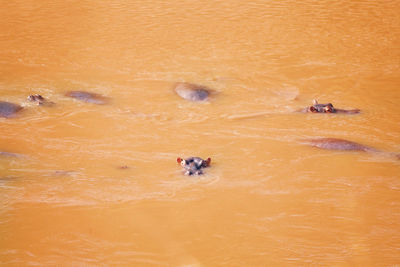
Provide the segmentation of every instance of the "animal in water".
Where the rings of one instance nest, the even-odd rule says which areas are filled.
[[[307,143],[309,145],[322,149],[330,150],[349,151],[356,151],[373,153],[378,155],[385,156],[394,157],[400,161],[400,154],[397,153],[381,151],[372,147],[367,146],[359,143],[342,139],[334,138],[313,138],[311,139],[303,139],[302,141]]]
[[[3,117],[8,118],[13,117],[16,113],[22,109],[22,107],[16,104],[8,102],[2,101],[0,101],[0,117]]]
[[[304,140],[310,145],[319,148],[323,149],[332,150],[353,151],[377,152],[379,151],[375,149],[358,143],[342,139],[332,138],[316,138],[314,139],[310,139]]]
[[[210,94],[210,90],[206,87],[200,85],[189,83],[181,82],[183,83],[177,83],[175,87],[175,91],[178,95],[184,99],[195,102],[203,101],[207,100]]]
[[[203,159],[198,157],[191,157],[184,159],[179,157],[178,156],[177,161],[185,170],[185,175],[199,175],[203,174],[203,169],[210,166],[211,161],[211,157],[206,160]]]
[[[129,169],[129,166],[125,165],[121,165],[116,167],[118,168],[116,169],[125,170]]]
[[[313,105],[310,106],[305,109],[305,112],[318,113],[339,113],[352,114],[356,114],[360,112],[360,110],[358,109],[349,110],[339,109],[335,108],[331,103],[323,104],[319,104],[317,100],[314,99],[313,101]]]
[[[84,91],[70,91],[65,94],[65,95],[72,98],[85,102],[90,103],[101,105],[106,104],[109,102],[108,98],[98,94]]]
[[[41,106],[51,106],[55,104],[55,103],[48,100],[39,94],[34,94],[36,95],[30,95],[27,97],[28,101],[36,103]]]
[[[1,151],[0,152],[0,157],[15,158],[20,157],[21,155],[16,153]]]

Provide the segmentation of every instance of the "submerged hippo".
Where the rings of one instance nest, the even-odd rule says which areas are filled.
[[[0,151],[0,157],[14,158],[21,157],[21,155],[16,153],[8,152],[4,151]]]
[[[87,92],[83,91],[70,91],[65,94],[65,95],[72,98],[85,102],[90,103],[101,105],[106,104],[109,102],[109,99],[101,95],[94,93]]]
[[[210,165],[211,159],[212,158],[208,158],[207,160],[202,159],[198,157],[190,157],[186,159],[183,159],[179,157],[178,156],[177,161],[185,170],[185,175],[199,175],[203,174],[203,170],[202,169],[207,167]]]
[[[354,142],[345,140],[344,139],[330,138],[314,138],[316,139],[311,139],[305,140],[309,144],[312,146],[317,147],[322,149],[335,150],[360,151],[373,152],[377,152],[377,150],[373,148]]]
[[[16,104],[8,102],[0,101],[0,117],[4,117],[6,118],[13,117],[16,113],[22,109],[22,107]]]
[[[175,87],[175,92],[181,97],[187,100],[192,101],[203,101],[207,100],[210,94],[210,90],[207,88],[203,86],[198,85],[189,83],[177,83]]]
[[[319,113],[339,113],[352,114],[356,114],[360,112],[360,110],[359,109],[347,110],[334,108],[332,104],[331,103],[325,104],[319,104],[314,98],[313,103],[313,105],[308,107],[304,110],[304,112]]]
[[[398,159],[400,159],[400,154],[389,152],[380,151],[380,150],[364,145],[354,142],[342,139],[332,138],[314,138],[316,139],[312,139],[302,140],[308,143],[310,145],[318,148],[330,150],[353,151],[360,151],[374,153],[387,156],[393,156]]]
[[[39,94],[34,94],[36,95],[31,95],[27,97],[28,101],[36,103],[41,106],[53,106],[55,103],[48,100]]]

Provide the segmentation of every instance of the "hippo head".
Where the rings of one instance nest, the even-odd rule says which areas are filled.
[[[307,111],[314,113],[335,113],[336,111],[332,104],[331,103],[325,104],[319,104],[316,99],[315,101],[314,99],[313,104],[313,105],[309,107]]]
[[[51,106],[55,104],[54,102],[49,101],[45,98],[39,94],[33,94],[35,95],[30,95],[27,97],[28,101],[33,102],[39,105],[44,106]]]
[[[34,102],[38,102],[39,104],[45,101],[45,100],[41,95],[37,94],[33,95],[28,96],[27,100],[28,99],[30,101]]]
[[[207,158],[207,160],[203,160],[199,158],[193,157],[195,158],[189,158],[186,160],[182,158],[178,157],[177,160],[178,164],[179,164],[183,167],[188,168],[195,167],[197,168],[206,167],[210,166],[211,160],[211,158]]]
[[[179,157],[178,156],[177,161],[185,170],[185,175],[199,175],[203,174],[203,168],[205,168],[209,166],[211,161],[211,157],[206,160],[202,159],[198,157],[191,157],[184,159]]]

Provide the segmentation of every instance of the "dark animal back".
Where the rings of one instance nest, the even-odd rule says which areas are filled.
[[[311,145],[322,149],[335,150],[356,151],[372,151],[373,149],[358,143],[341,139],[331,138],[320,138],[318,139],[314,139],[308,140],[310,144]]]
[[[109,101],[108,100],[107,98],[97,94],[83,91],[70,91],[65,94],[65,95],[72,98],[85,102],[89,103],[98,104],[105,104]]]
[[[175,92],[181,97],[187,100],[192,101],[203,101],[208,99],[210,93],[208,89],[206,87],[194,84],[186,83],[178,83],[175,88]]]
[[[3,117],[10,117],[14,115],[17,112],[22,109],[22,107],[16,104],[11,103],[7,102],[0,101],[0,116]]]

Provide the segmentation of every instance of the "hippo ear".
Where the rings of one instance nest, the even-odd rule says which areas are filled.
[[[177,160],[178,163],[181,163],[182,159],[183,158],[178,157]]]
[[[313,99],[313,105],[317,105],[318,103],[319,102],[315,99]]]
[[[326,106],[324,107],[324,111],[328,113],[333,113],[333,106],[331,105]]]
[[[314,106],[310,106],[309,109],[310,112],[316,113],[317,111],[317,110]]]

